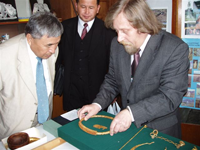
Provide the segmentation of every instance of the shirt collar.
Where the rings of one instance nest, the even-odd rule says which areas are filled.
[[[28,45],[27,37],[26,40],[28,51],[30,58],[36,58],[37,57],[33,51],[31,49],[29,43]]]
[[[78,17],[78,21],[79,27],[80,25],[83,29],[84,28],[84,24],[87,23],[88,25],[87,30],[88,32],[91,28],[94,22],[95,18],[92,20],[88,22],[84,22],[83,19],[82,21],[80,17]]]
[[[152,35],[148,34],[145,40],[140,48],[140,57],[144,51],[145,48],[151,36]]]

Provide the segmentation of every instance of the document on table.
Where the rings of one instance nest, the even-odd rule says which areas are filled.
[[[78,117],[77,111],[78,112],[75,108],[74,110],[73,110],[61,115],[62,117],[71,121],[77,119]]]

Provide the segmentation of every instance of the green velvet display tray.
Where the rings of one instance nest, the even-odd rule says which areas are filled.
[[[78,124],[79,120],[78,119],[76,120],[71,122],[59,128],[58,129],[58,136],[62,138],[76,147],[82,150],[115,150],[119,149],[137,133],[141,128],[136,128],[136,127],[133,123],[131,126],[127,131],[115,134],[114,136],[110,136],[109,134],[105,135],[92,135],[85,132],[81,129],[79,128]],[[167,150],[177,150],[177,149],[174,144],[168,142],[164,140],[159,138],[151,139],[150,134],[153,130],[149,128],[144,128],[141,132],[136,135],[131,141],[122,148],[124,150],[129,150],[135,146],[139,144],[145,143],[149,143],[154,142],[153,144],[149,145],[148,144],[144,145],[138,147],[137,150],[163,150],[167,147]],[[87,127],[93,130],[95,130],[99,132],[104,132],[107,130],[97,129],[92,126],[95,124],[99,124],[108,127],[107,131],[109,130],[110,124],[112,120],[111,119],[103,118],[92,118],[87,121],[85,121],[81,122]],[[173,141],[175,143],[179,143],[180,139],[175,138],[159,132],[158,135],[168,139],[169,140]],[[193,149],[195,145],[192,144],[184,141],[185,142],[185,146],[179,148],[179,150],[191,150]],[[97,114],[100,115],[113,116],[113,115],[106,112],[101,112]],[[200,150],[200,147],[195,146],[197,147],[198,150]]]

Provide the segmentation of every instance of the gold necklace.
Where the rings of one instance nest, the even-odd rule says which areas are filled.
[[[110,131],[102,132],[98,132],[94,130],[88,128],[82,124],[82,122],[84,119],[84,118],[80,120],[78,125],[79,125],[80,128],[87,133],[91,134],[92,135],[105,135],[110,133]],[[95,115],[90,118],[105,118],[113,120],[114,118],[109,116],[101,115]],[[101,127],[104,131],[105,127],[106,129],[107,127],[99,125],[95,125],[93,126],[100,129]]]
[[[161,136],[158,136],[158,130],[154,129],[156,130],[153,130],[150,134],[150,135],[152,139],[157,138],[161,139],[169,143],[171,143],[176,146],[177,149],[181,148],[180,147],[185,145],[186,144],[182,141],[179,141],[179,144],[175,143],[172,141],[168,139]]]
[[[119,150],[120,150],[126,146],[132,139],[136,136],[145,128],[147,128],[147,125],[144,125],[131,139],[128,139],[130,140],[126,142]]]

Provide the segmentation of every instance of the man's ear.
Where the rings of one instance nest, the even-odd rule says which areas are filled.
[[[78,4],[79,3],[75,2],[75,7],[77,13],[78,11]]]
[[[32,38],[31,34],[28,33],[26,36],[27,40],[29,45],[31,45],[31,42],[33,38]]]
[[[97,7],[97,14],[98,14],[101,7],[99,4]]]

